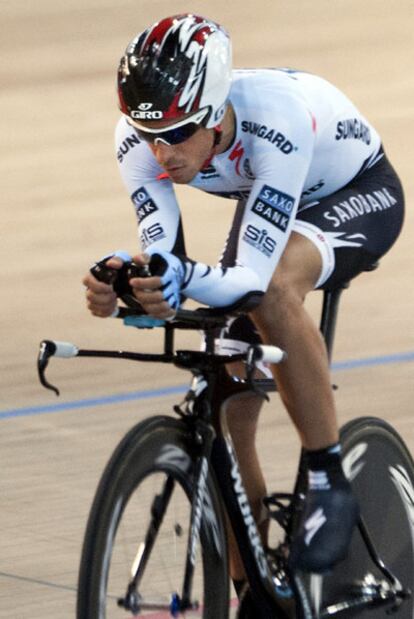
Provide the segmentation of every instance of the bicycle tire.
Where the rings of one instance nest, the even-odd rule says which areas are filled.
[[[414,463],[409,451],[402,439],[392,426],[383,420],[373,417],[361,417],[346,424],[341,431],[344,470],[352,484],[353,490],[359,502],[361,514],[380,557],[405,588],[414,591]],[[357,528],[353,535],[347,558],[330,573],[322,578],[321,595],[321,608],[333,607],[342,600],[349,599],[352,583],[360,582],[368,573],[378,580],[384,580],[384,576],[370,558],[360,532]],[[389,614],[390,606],[383,605],[370,608],[357,608],[339,613],[341,618],[365,618],[385,619]],[[398,619],[412,619],[414,610],[413,601],[412,596],[397,607],[392,615]]]
[[[173,493],[142,582],[152,598],[158,593],[164,598],[175,591],[181,595],[187,537],[182,532],[190,523],[190,504],[194,481],[195,460],[191,455],[190,435],[183,422],[166,416],[156,416],[143,421],[130,430],[115,450],[102,475],[90,512],[85,534],[79,571],[77,605],[77,619],[115,619],[132,615],[117,606],[116,599],[125,595],[130,575],[131,561],[137,554],[139,532],[143,534],[147,527],[153,494],[144,492],[144,487],[156,478],[169,478],[175,481]],[[208,472],[200,531],[199,573],[195,577],[195,586],[200,588],[200,609],[186,612],[185,617],[202,617],[206,619],[227,619],[229,606],[229,587],[226,538],[223,515],[212,473]],[[133,616],[161,619],[173,616],[172,610],[151,610]],[[120,535],[125,536],[122,541],[131,555],[125,566],[121,565],[124,558],[124,550],[115,549],[116,542],[121,542]],[[176,513],[168,515],[173,504],[179,515],[184,511],[184,520],[178,522]],[[163,540],[162,535],[164,527],[167,540]],[[127,524],[132,531],[123,532]],[[157,481],[157,489],[165,481]],[[161,568],[167,574],[160,574]]]

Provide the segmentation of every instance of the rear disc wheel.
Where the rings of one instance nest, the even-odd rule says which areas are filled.
[[[413,591],[414,585],[414,464],[408,449],[396,431],[388,423],[376,418],[359,418],[345,425],[341,432],[341,440],[343,448],[343,467],[359,503],[362,517],[378,555],[406,591]],[[331,574],[321,578],[321,608],[334,608],[340,601],[352,599],[352,588],[356,599],[364,590],[370,592],[381,586],[385,594],[389,581],[384,574],[372,561],[360,532],[357,528],[353,535],[347,558],[336,567]],[[340,613],[339,617],[384,619],[389,616],[391,604],[384,604],[368,609],[357,608]],[[412,596],[396,606],[393,615],[399,619],[412,619],[414,610]]]

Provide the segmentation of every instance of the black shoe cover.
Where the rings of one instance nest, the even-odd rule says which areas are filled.
[[[308,572],[323,573],[328,571],[336,564],[345,558],[349,547],[354,527],[358,520],[359,512],[357,502],[352,493],[351,485],[347,482],[327,490],[312,490],[308,491],[305,502],[305,507],[298,530],[292,541],[289,559],[291,569],[300,569]]]

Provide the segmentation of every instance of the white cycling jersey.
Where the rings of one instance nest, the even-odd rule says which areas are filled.
[[[324,79],[311,74],[283,69],[234,70],[229,99],[234,109],[236,121],[235,137],[231,145],[224,153],[214,156],[209,165],[195,176],[189,185],[207,192],[229,198],[247,200],[239,232],[235,267],[212,267],[196,262],[188,262],[183,292],[192,299],[213,306],[227,306],[252,291],[265,291],[294,225],[297,209],[336,192],[347,184],[362,170],[376,164],[381,145],[378,133],[344,94]],[[116,129],[116,148],[121,174],[135,207],[139,225],[139,235],[143,249],[172,251],[176,243],[180,220],[180,213],[172,183],[164,174],[147,144],[141,140],[123,116]]]

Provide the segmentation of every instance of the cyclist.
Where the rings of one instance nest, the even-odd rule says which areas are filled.
[[[120,171],[136,211],[142,252],[133,258],[139,265],[150,264],[153,277],[130,279],[135,296],[149,314],[162,318],[171,317],[185,296],[211,306],[243,306],[249,311],[249,317],[235,319],[217,343],[222,350],[242,350],[260,337],[264,342],[277,345],[288,351],[288,360],[272,368],[283,402],[298,431],[305,454],[309,480],[302,523],[291,547],[291,567],[323,573],[344,558],[359,511],[341,466],[340,446],[326,350],[319,332],[302,305],[307,293],[315,289],[328,289],[356,276],[388,251],[398,237],[403,221],[404,200],[401,184],[385,154],[377,131],[342,92],[319,76],[286,69],[232,70],[230,37],[220,25],[198,15],[186,14],[164,18],[134,38],[121,58],[118,73],[119,104],[122,114],[115,133]],[[233,222],[219,265],[210,267],[186,256],[180,212],[173,186],[183,184],[238,201]],[[245,483],[258,522],[265,531],[260,509],[265,486],[255,449],[255,432],[262,399],[252,396],[248,401],[230,406],[229,420]],[[85,280],[88,307],[95,316],[108,317],[117,305],[112,287],[86,275]],[[233,550],[232,576],[239,588],[245,575]],[[110,256],[107,265],[120,269],[124,254]]]

